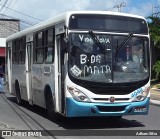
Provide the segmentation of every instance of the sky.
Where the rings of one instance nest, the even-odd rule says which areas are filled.
[[[153,10],[152,6],[153,8],[154,6],[154,12],[156,12],[160,11],[160,6],[159,9],[160,4],[160,0],[0,0],[0,11],[1,17],[3,14],[3,17],[9,16],[13,18],[16,18],[24,20],[26,22],[36,23],[41,21],[40,20],[44,20],[53,17],[57,15],[68,11],[78,10],[100,10],[104,11],[107,10],[114,11],[118,11],[117,5],[120,5],[122,2],[121,12],[129,13],[139,15],[146,17],[151,15]],[[5,5],[5,7],[2,6]],[[14,12],[17,11],[19,12]],[[22,13],[24,14],[19,14]],[[35,18],[30,18],[33,17]],[[39,20],[36,19],[41,19]]]

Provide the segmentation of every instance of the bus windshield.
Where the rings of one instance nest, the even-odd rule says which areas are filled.
[[[89,33],[70,33],[70,37],[69,68],[69,72],[72,77],[81,80],[93,82],[111,83],[112,82],[116,83],[129,82],[133,82],[143,80],[149,77],[149,72],[148,39],[143,37],[139,37],[131,36],[126,42],[126,35],[120,35],[98,34],[94,34],[94,36]],[[125,44],[121,45],[125,40]],[[118,46],[122,46],[121,48]]]

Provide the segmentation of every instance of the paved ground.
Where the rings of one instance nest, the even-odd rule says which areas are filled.
[[[151,98],[150,102],[153,104],[158,105],[160,106],[160,90],[158,90],[153,88],[150,90],[151,94],[150,98]]]

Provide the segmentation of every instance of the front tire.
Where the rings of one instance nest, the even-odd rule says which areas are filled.
[[[46,98],[46,107],[48,116],[51,121],[55,121],[59,120],[59,116],[55,111],[55,107],[53,98],[51,92],[49,93],[47,93]]]
[[[109,118],[108,116],[109,120],[116,121],[118,121],[122,119],[122,116],[109,116]]]
[[[18,83],[16,83],[15,87],[16,93],[16,97],[17,103],[18,105],[22,105],[22,101],[20,92],[20,88]]]

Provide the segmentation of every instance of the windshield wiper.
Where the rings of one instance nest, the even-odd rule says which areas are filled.
[[[94,31],[89,31],[89,35],[91,36],[93,40],[97,45],[102,52],[105,52],[105,48],[104,47],[99,40],[100,39],[97,39],[96,35],[92,32]]]
[[[133,33],[129,33],[129,34],[119,46],[117,46],[116,51],[117,52],[119,52],[127,43],[132,37],[133,35]]]

